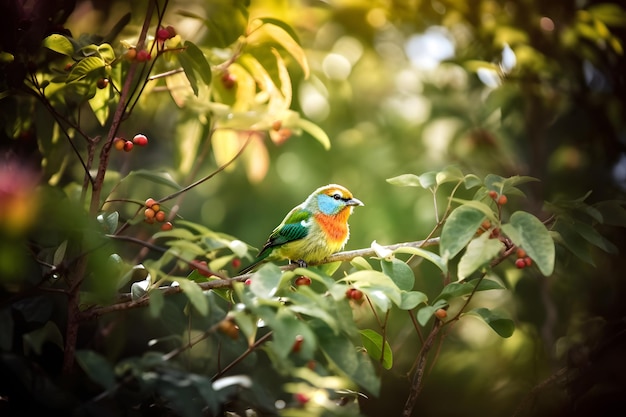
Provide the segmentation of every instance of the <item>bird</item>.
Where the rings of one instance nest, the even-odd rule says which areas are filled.
[[[283,220],[271,233],[252,264],[242,269],[238,274],[246,274],[265,262],[285,259],[305,267],[309,264],[319,263],[329,256],[343,248],[349,238],[349,230],[348,219],[356,206],[365,206],[360,200],[354,197],[348,189],[338,184],[328,184],[313,191],[302,203],[290,210]]]

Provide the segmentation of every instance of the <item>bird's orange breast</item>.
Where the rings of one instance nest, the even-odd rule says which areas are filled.
[[[334,215],[326,215],[322,213],[316,213],[314,216],[317,223],[325,234],[330,243],[338,244],[342,245],[348,236],[348,226],[347,221],[351,211],[347,207]]]

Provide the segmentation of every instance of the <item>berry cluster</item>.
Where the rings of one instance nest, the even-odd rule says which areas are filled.
[[[152,198],[148,198],[145,203],[144,218],[145,222],[149,224],[153,224],[156,222],[163,223],[161,226],[161,230],[166,231],[171,230],[173,227],[172,223],[168,221],[166,223],[166,213],[162,210],[160,205],[157,201]]]
[[[500,206],[501,206],[505,205],[508,201],[508,200],[507,196],[503,194],[498,194],[496,191],[492,190],[488,192],[488,195]]]
[[[483,234],[485,232],[489,231],[489,238],[492,239],[499,238],[500,236],[500,229],[497,227],[492,227],[491,221],[489,219],[485,219],[475,233],[479,236]]]
[[[176,36],[178,34],[177,33],[174,27],[170,26],[163,27],[161,26],[157,31],[156,36],[156,40],[161,43],[162,43]]]
[[[116,150],[129,152],[133,149],[134,145],[141,146],[147,146],[148,140],[146,136],[142,134],[138,134],[133,137],[132,142],[131,140],[127,140],[121,137],[116,137],[113,142],[113,145]]]
[[[521,248],[518,248],[516,254],[517,258],[515,262],[516,267],[520,269],[531,266],[532,264],[532,260],[527,254],[525,250]]]

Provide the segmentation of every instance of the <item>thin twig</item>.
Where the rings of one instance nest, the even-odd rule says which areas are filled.
[[[268,340],[273,336],[273,332],[271,331],[261,337],[248,347],[247,350],[220,371],[214,375],[211,379],[212,382],[218,379],[227,372],[235,366],[246,358],[250,353]]]

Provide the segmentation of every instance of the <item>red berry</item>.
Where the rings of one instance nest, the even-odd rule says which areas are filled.
[[[247,285],[251,285],[252,281],[250,278],[249,278],[245,280],[244,284]]]
[[[441,309],[437,309],[434,314],[437,318],[441,320],[446,318],[447,316],[447,312],[445,309],[439,308]]]
[[[292,352],[297,353],[301,350],[303,342],[304,342],[304,337],[301,335],[296,335],[294,343],[292,347]]]
[[[64,68],[65,71],[67,72],[71,71],[71,70],[73,67],[73,63],[67,63]]]
[[[498,193],[496,191],[492,190],[491,189],[488,193],[488,194],[492,199],[496,200],[498,196]]]
[[[121,151],[124,149],[125,143],[126,141],[122,138],[116,137],[113,142],[113,145],[116,150]]]
[[[500,195],[497,200],[497,204],[501,206],[506,204],[508,201],[508,197],[507,199],[506,195]]]
[[[357,289],[354,289],[351,294],[351,298],[356,301],[360,301],[361,300],[363,296],[363,292]]]
[[[308,396],[306,396],[306,394],[301,393],[297,393],[295,394],[294,395],[294,399],[299,403],[302,405],[306,404],[309,400]]]
[[[150,53],[146,50],[145,50],[141,49],[143,50],[137,51],[136,56],[136,60],[139,62],[146,62],[150,60],[152,58],[151,57]]]
[[[489,229],[491,227],[491,223],[489,219],[485,219],[481,224],[481,228],[485,230],[485,231]]]
[[[156,212],[151,208],[146,208],[144,212],[144,217],[147,219],[154,219],[156,214]]]
[[[133,143],[139,146],[145,146],[148,144],[148,140],[146,136],[142,134],[138,134],[133,137]]]
[[[151,207],[155,212],[159,212],[160,210],[160,204],[157,203],[153,203]]]
[[[489,238],[491,239],[498,238],[500,235],[500,229],[498,228],[494,228],[490,233]]]
[[[233,268],[238,269],[241,265],[241,260],[238,258],[234,258],[231,263],[232,263]]]
[[[295,281],[295,285],[298,286],[304,285],[307,286],[311,285],[311,279],[305,276],[299,276]]]
[[[166,217],[166,215],[164,211],[159,211],[155,213],[155,217],[156,221],[161,222],[161,223],[165,221]],[[154,209],[154,205],[152,209],[153,211]]]
[[[166,222],[161,225],[161,230],[164,231],[168,231],[173,229],[173,224],[170,222]]]
[[[528,257],[523,258],[524,262],[527,267],[532,265],[532,260],[531,258],[527,256]]]
[[[131,141],[125,141],[123,147],[124,151],[129,152],[132,150],[134,145],[133,144]]]
[[[222,75],[221,79],[223,86],[227,89],[232,89],[236,84],[236,76],[231,73],[227,71]]]
[[[169,35],[169,38],[172,38],[176,36],[177,34],[177,33],[174,27],[169,25],[166,28],[165,26],[165,30],[167,30]]]
[[[517,258],[525,258],[527,255],[526,251],[524,249],[520,248],[518,248],[516,252]]]
[[[149,208],[153,208],[151,207],[157,202],[152,198],[148,198],[145,202],[145,206]]]
[[[275,131],[279,131],[281,129],[282,125],[282,121],[281,120],[277,120],[272,123],[272,129]]]
[[[156,36],[157,40],[162,41],[164,41],[171,38],[170,33],[166,28],[160,28],[157,32]]]
[[[518,258],[517,260],[516,258],[515,264],[518,269],[524,269],[522,268],[526,267],[526,263],[524,259]]]
[[[103,89],[107,87],[109,83],[109,80],[106,78],[100,78],[99,80],[98,78],[97,85],[96,83],[98,89]]]

